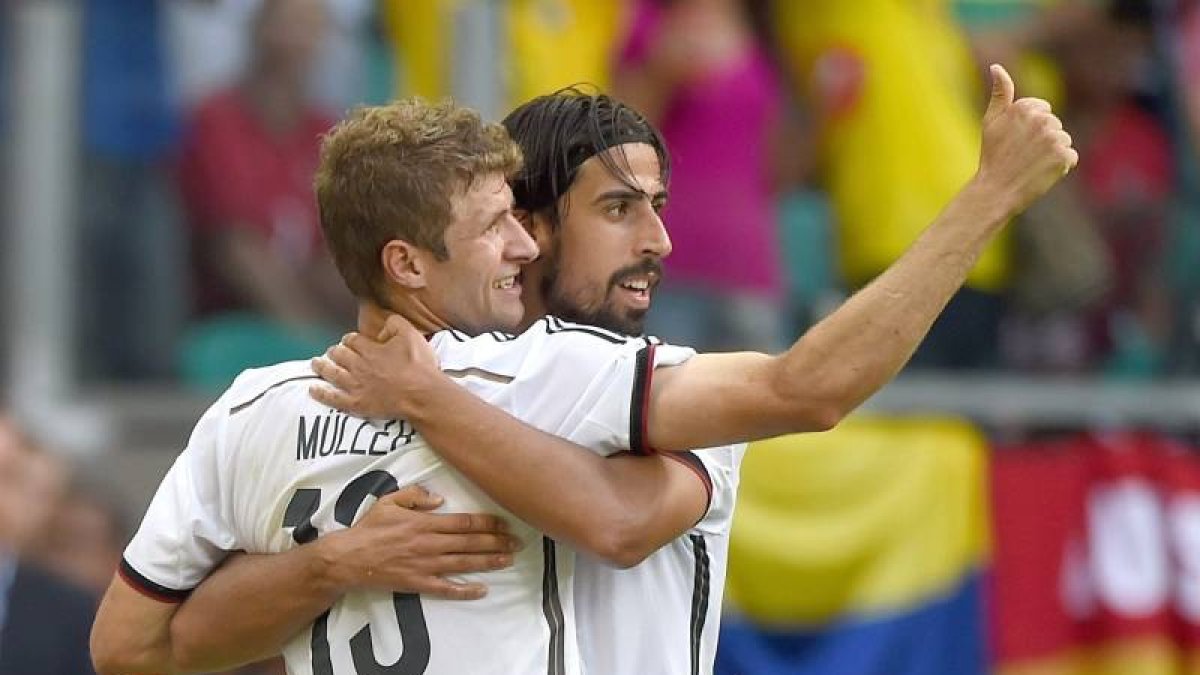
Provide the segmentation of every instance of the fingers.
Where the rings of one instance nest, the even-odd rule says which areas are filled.
[[[413,325],[403,317],[397,314],[391,314],[387,320],[378,338],[379,342],[386,342],[395,337],[417,332]]]
[[[455,582],[438,577],[434,577],[415,584],[411,591],[424,595],[432,596],[450,600],[475,600],[486,596],[487,588],[481,583],[471,583]]]
[[[431,510],[440,506],[445,500],[439,495],[435,495],[419,485],[408,485],[383,497],[378,501],[390,503],[409,510]]]
[[[1026,110],[1032,113],[1051,113],[1052,107],[1050,103],[1043,99],[1032,97],[1027,97],[1018,100],[1013,105]]]
[[[507,534],[486,533],[456,534],[433,533],[426,535],[427,551],[439,554],[509,554],[520,550],[524,547],[517,538]]]
[[[503,519],[491,514],[481,514],[460,513],[456,514],[435,514],[436,521],[432,531],[450,534],[481,533],[503,533],[508,531],[508,525]]]
[[[353,402],[350,396],[338,389],[325,385],[311,385],[308,390],[310,397],[321,404],[340,411],[350,411],[353,407]]]
[[[350,390],[357,384],[356,380],[347,369],[327,356],[321,356],[312,358],[310,364],[315,373],[327,382],[342,390]]]
[[[1061,129],[1051,131],[1051,136],[1056,143],[1062,147],[1067,148],[1071,148],[1073,145],[1073,140],[1069,133]]]
[[[992,83],[991,96],[984,118],[985,124],[1003,112],[1013,103],[1015,92],[1015,86],[1007,71],[1000,64],[992,64],[989,69]]]
[[[334,345],[327,350],[326,354],[343,365],[352,365],[360,360],[364,349],[375,343],[359,334],[352,332],[344,335],[338,344]]]
[[[1079,156],[1077,151],[1072,148],[1067,148],[1065,152],[1066,168],[1064,174],[1070,171],[1078,164]]]
[[[513,563],[513,558],[511,554],[447,554],[436,557],[432,562],[435,573],[441,575],[493,571],[510,567]]]

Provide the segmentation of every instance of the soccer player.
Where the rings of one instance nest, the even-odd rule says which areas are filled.
[[[394,344],[382,345],[352,335],[316,364],[318,372],[342,389],[340,393],[317,387],[313,395],[336,408],[410,420],[448,461],[514,514],[570,543],[593,521],[623,543],[606,558],[637,565],[621,570],[586,552],[577,559],[575,581],[576,621],[584,664],[593,672],[620,675],[643,673],[685,674],[711,672],[715,655],[731,518],[743,445],[696,451],[694,466],[711,492],[707,511],[692,500],[702,484],[685,478],[654,480],[589,453],[541,446],[520,436],[516,422],[488,409],[441,374],[419,334],[395,322],[389,333]],[[658,272],[658,258],[639,249],[631,232],[657,230],[661,225],[653,214],[666,180],[666,154],[658,147],[625,143],[616,154],[602,149],[621,137],[596,132],[622,107],[604,98],[558,95],[539,98],[516,109],[504,123],[526,154],[527,166],[513,183],[516,200],[544,254],[525,270],[527,309],[638,334]],[[751,426],[776,415],[763,409],[781,400],[770,392],[772,367],[750,354],[718,356],[702,355],[678,367],[655,370],[650,395],[649,446],[662,450],[690,446],[655,440],[654,427],[679,409],[655,409],[655,404],[673,394],[657,391],[662,379],[720,357],[741,364],[697,378],[698,396],[746,397]],[[811,383],[791,400],[831,401],[838,417],[855,404],[840,397],[881,375],[863,355],[817,340],[793,348],[794,355],[827,356],[827,371],[837,379],[824,383],[820,366],[801,365],[791,376]],[[695,400],[695,415],[680,415],[683,424],[705,424],[705,408],[717,414],[738,406]],[[607,494],[624,501],[625,518],[607,516],[620,508],[596,508]],[[877,346],[883,359],[908,338],[891,339],[882,335]],[[819,429],[826,424],[819,415],[803,410],[796,417]],[[1048,133],[1066,143],[1056,119],[1044,118]],[[654,535],[665,532],[673,539],[657,551]],[[1007,80],[999,73],[997,99],[1005,100]],[[630,171],[623,182],[620,158],[628,158]],[[1018,105],[1044,109],[1042,102],[1026,101]],[[992,122],[1002,105],[997,101],[988,115]],[[653,493],[644,497],[630,483]],[[754,377],[749,386],[736,377]],[[464,424],[463,419],[495,421]],[[717,427],[737,422],[718,419]],[[829,330],[828,322],[813,333]]]
[[[653,446],[666,451],[830,425],[891,376],[899,368],[950,293],[958,286],[981,246],[1007,218],[1051,185],[1075,161],[1068,139],[1043,104],[1030,101],[1013,102],[1011,83],[1003,73],[997,73],[996,95],[988,112],[980,174],[896,266],[780,357],[742,354],[691,358],[687,352],[639,340],[622,340],[595,330],[546,318],[514,340],[499,336],[474,340],[475,358],[501,352],[529,354],[532,343],[542,350],[565,341],[586,343],[586,349],[574,353],[584,370],[597,361],[595,352],[618,354],[617,361],[604,361],[620,372],[617,383],[634,382],[632,399],[641,404],[626,412],[627,430],[597,421],[605,416],[605,395],[614,388],[586,389],[589,399],[576,403],[572,411],[587,403],[584,425],[607,434],[610,445]],[[571,204],[571,209],[603,206],[617,227],[628,212],[651,213],[662,192],[660,168],[654,151],[634,144],[615,153],[627,170],[625,187],[603,192],[597,202]],[[525,444],[552,443],[534,430],[501,418],[469,395],[455,403],[472,412],[474,432],[505,429],[505,435],[491,436],[492,442],[515,449]],[[654,281],[653,270],[631,270],[601,287],[593,309],[608,307],[613,293],[619,293],[615,309],[626,315],[645,309],[647,285]],[[470,378],[511,385],[523,370],[495,366],[495,370],[481,369],[470,360],[450,363],[434,338],[442,366]],[[558,243],[564,251],[587,243],[587,233],[570,234],[564,229]],[[464,392],[429,381],[427,389],[443,402]],[[538,402],[548,408],[565,407],[559,391],[552,388]],[[576,286],[577,300],[586,300],[587,288]],[[402,339],[391,343],[412,350],[415,345]],[[622,371],[621,361],[634,364],[632,371]],[[539,231],[536,213],[532,228]]]

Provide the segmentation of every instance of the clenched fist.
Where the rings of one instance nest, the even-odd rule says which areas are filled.
[[[1020,212],[1048,190],[1076,165],[1078,158],[1069,135],[1047,101],[1036,98],[1014,99],[1015,87],[1007,71],[1001,65],[992,65],[990,69],[992,81],[991,98],[983,119],[983,139],[977,179],[995,193],[1009,208],[1010,215]]]

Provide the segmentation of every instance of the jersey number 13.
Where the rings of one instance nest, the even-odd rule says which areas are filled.
[[[401,655],[395,663],[388,665],[379,664],[375,657],[370,623],[366,625],[348,641],[355,669],[359,675],[422,675],[430,661],[430,641],[419,595],[410,593],[392,593],[393,605],[404,647]],[[335,521],[349,528],[360,507],[368,496],[381,497],[399,489],[395,477],[384,471],[374,470],[360,476],[346,485],[337,498],[334,511]],[[319,508],[322,490],[313,488],[301,488],[294,493],[285,511],[283,528],[293,528],[292,537],[299,545],[314,541],[319,533],[310,520]],[[330,612],[326,610],[313,624],[311,641],[313,675],[334,675],[327,626]]]

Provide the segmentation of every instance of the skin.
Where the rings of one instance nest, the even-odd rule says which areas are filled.
[[[514,216],[512,191],[502,175],[492,175],[475,181],[454,204],[454,221],[444,234],[449,257],[442,261],[428,251],[396,239],[385,246],[383,254],[385,269],[396,279],[414,291],[411,302],[406,298],[398,298],[396,307],[408,306],[427,318],[421,328],[429,332],[450,327],[474,334],[496,329],[511,329],[518,325],[524,315],[520,270],[538,256],[538,248]],[[363,312],[374,322],[378,315],[374,308],[366,307]]]
[[[528,313],[525,325],[548,313],[573,321],[603,326],[621,333],[636,335],[641,333],[654,289],[662,278],[661,260],[672,252],[671,241],[659,214],[668,199],[657,157],[650,144],[625,144],[608,151],[627,171],[628,185],[608,170],[597,156],[584,161],[569,192],[559,201],[559,227],[555,226],[551,213],[521,214],[528,228],[545,255],[525,271],[529,283],[525,299]],[[642,283],[648,290],[631,290],[628,285]]]
[[[367,588],[417,592],[453,599],[475,599],[487,592],[481,585],[452,582],[444,577],[470,571],[487,571],[511,565],[511,553],[521,545],[506,533],[504,522],[489,514],[432,514],[442,500],[418,487],[408,487],[378,500],[356,525],[279,555],[233,556],[220,570],[226,584],[193,592],[183,607],[143,595],[120,576],[115,574],[101,603],[91,637],[92,658],[99,673],[184,672],[222,670],[279,652],[279,646],[349,590]],[[537,246],[513,215],[511,194],[501,174],[483,176],[457,193],[452,222],[446,230],[447,259],[404,241],[394,239],[383,248],[380,261],[391,290],[387,309],[364,302],[359,313],[359,330],[378,332],[390,310],[399,311],[430,333],[450,325],[439,312],[446,312],[465,324],[497,329],[513,329],[521,318],[520,286],[500,288],[513,272],[537,257]],[[227,638],[213,649],[203,623],[216,623],[217,639]],[[211,601],[216,601],[218,614],[206,613]],[[236,635],[258,636],[259,640],[238,640]],[[240,611],[248,605],[260,609],[255,612]]]
[[[679,366],[657,369],[650,394],[649,443],[658,450],[673,451],[800,431],[828,429],[885,383],[901,368],[984,248],[1009,219],[1057,182],[1078,160],[1067,135],[1044,101],[1014,98],[1013,86],[1005,71],[993,69],[993,98],[984,119],[984,140],[979,172],[897,263],[779,356],[749,353],[698,356]],[[448,444],[445,458],[516,513],[555,537],[570,530],[569,513],[591,508],[573,487],[542,495],[528,486],[587,473],[588,465],[575,465],[573,474],[544,473],[532,484],[529,477],[549,459],[580,456],[568,443],[527,426],[478,399],[441,374],[423,335],[431,324],[402,307],[403,318],[379,314],[360,322],[360,333],[386,339],[380,343],[354,333],[331,351],[326,376],[342,389],[313,391],[341,408],[363,411],[389,409],[412,420],[431,443],[442,448],[441,437],[471,448],[471,439],[492,438],[488,448],[498,454],[515,453],[514,464],[531,473],[508,480],[470,467],[471,451],[456,457]],[[640,298],[612,294],[613,260],[600,276],[610,281],[585,292],[595,308],[611,307],[617,315],[639,309]],[[573,234],[541,230],[536,213],[527,220],[535,238],[565,249]],[[546,277],[551,258],[527,269],[527,285]],[[265,640],[259,647],[267,650],[266,633],[225,634],[227,640]],[[600,486],[592,497],[617,501],[618,488]],[[307,622],[329,606],[308,604]],[[646,206],[653,210],[648,187],[640,182]],[[637,261],[645,249],[617,255]],[[276,623],[300,619],[271,612]],[[172,637],[181,640],[186,632],[172,628]],[[455,410],[454,421],[445,420],[444,410]],[[649,493],[664,483],[649,481]],[[220,571],[204,583],[216,585]],[[206,626],[217,633],[225,626]]]
[[[353,305],[331,263],[323,256],[302,270],[281,257],[272,242],[256,228],[243,222],[221,223],[213,235],[203,237],[200,243],[202,254],[211,258],[214,272],[247,303],[280,322],[303,329],[322,324],[342,325],[350,316]],[[266,3],[254,26],[251,67],[239,89],[240,95],[258,122],[271,133],[283,136],[293,131],[309,112],[308,86],[314,62],[320,52],[329,28],[329,16],[320,0],[272,0]]]

